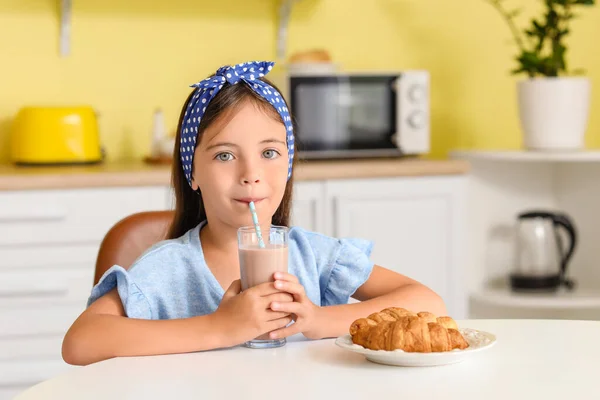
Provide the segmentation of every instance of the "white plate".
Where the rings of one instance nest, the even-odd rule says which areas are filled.
[[[460,362],[477,352],[491,348],[496,342],[496,336],[490,333],[467,328],[460,329],[460,331],[465,339],[469,343],[469,347],[463,350],[454,350],[446,352],[417,353],[406,352],[402,350],[387,351],[381,350],[373,350],[367,349],[362,346],[354,344],[349,334],[336,338],[335,344],[342,348],[354,352],[365,355],[368,360],[376,363],[397,366],[423,367],[428,366],[436,366],[452,364]]]

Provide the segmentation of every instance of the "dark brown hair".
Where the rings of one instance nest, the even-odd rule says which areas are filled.
[[[195,91],[192,91],[183,106],[180,115],[175,142],[172,169],[172,181],[175,197],[175,215],[168,232],[167,239],[178,238],[207,218],[200,190],[194,191],[189,185],[184,173],[180,156],[181,127],[187,106]],[[270,103],[257,94],[248,85],[241,83],[233,85],[226,83],[213,99],[209,103],[198,127],[198,136],[196,142],[196,147],[200,142],[203,134],[210,125],[217,123],[223,123],[225,119],[233,116],[233,112],[246,101],[250,101],[268,115],[283,123],[280,116]],[[272,218],[272,225],[289,226],[293,189],[293,176],[294,168],[292,168],[292,175],[287,182],[282,200],[280,204]],[[279,91],[275,85],[265,78],[259,78],[269,84]],[[294,151],[294,166],[296,163],[296,151]]]

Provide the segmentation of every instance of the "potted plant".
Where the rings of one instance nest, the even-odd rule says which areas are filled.
[[[521,124],[524,134],[524,146],[530,150],[545,150],[549,151],[576,150],[584,148],[584,136],[587,128],[591,86],[589,78],[583,75],[581,70],[569,71],[565,57],[567,50],[565,39],[569,33],[569,23],[574,17],[574,9],[594,5],[595,0],[543,0],[544,6],[543,17],[532,19],[530,27],[519,32],[514,19],[519,14],[518,10],[507,10],[504,6],[504,0],[486,0],[496,8],[508,24],[519,50],[516,60],[519,65],[510,73],[515,74],[526,74],[527,78],[517,83],[519,114]]]

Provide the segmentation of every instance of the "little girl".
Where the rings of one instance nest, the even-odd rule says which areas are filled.
[[[446,308],[440,297],[423,285],[407,277],[374,264],[369,258],[373,244],[361,239],[336,239],[293,226],[289,232],[289,273],[275,273],[272,282],[241,291],[237,238],[237,228],[252,225],[249,202],[254,201],[261,226],[289,226],[295,156],[293,127],[287,104],[277,89],[264,76],[272,69],[272,62],[250,62],[219,68],[214,75],[194,85],[181,113],[177,133],[172,176],[176,199],[175,215],[167,239],[151,247],[127,269],[117,265],[110,268],[92,290],[87,308],[75,321],[63,340],[63,359],[70,364],[83,365],[114,357],[192,352],[235,346],[265,334],[275,339],[301,333],[310,340],[345,335],[354,320],[393,305],[445,316]],[[348,304],[350,296],[360,302]]]

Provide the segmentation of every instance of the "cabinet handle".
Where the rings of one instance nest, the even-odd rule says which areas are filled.
[[[60,288],[49,288],[13,289],[15,290],[7,289],[0,289],[0,298],[4,298],[31,297],[65,297],[68,293],[68,288],[64,287]]]
[[[37,209],[33,208],[22,212],[17,211],[15,212],[0,212],[0,223],[30,222],[49,221],[58,221],[66,219],[68,214],[67,210],[63,208],[55,208]]]

